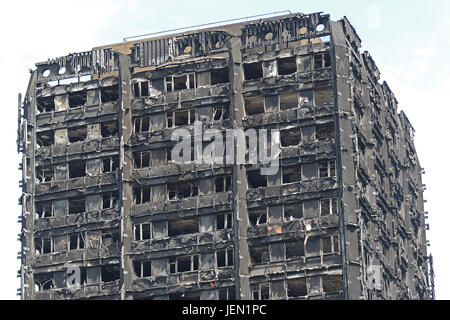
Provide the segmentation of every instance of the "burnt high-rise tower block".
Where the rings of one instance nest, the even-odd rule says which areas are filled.
[[[414,130],[404,113],[397,111],[397,102],[388,85],[379,81],[380,74],[369,53],[359,51],[361,41],[347,19],[332,21],[328,15],[317,13],[306,15],[299,13],[104,46],[39,63],[32,72],[25,97],[19,99],[18,151],[23,154],[21,233],[21,299],[423,299],[433,299],[432,265],[428,256],[421,170],[413,142]],[[280,168],[275,175],[261,175],[260,164],[180,164],[173,161],[171,133],[180,128],[193,132],[195,121],[205,129],[278,129],[280,133]]]

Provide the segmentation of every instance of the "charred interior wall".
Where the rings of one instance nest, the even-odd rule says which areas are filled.
[[[317,13],[308,15],[297,14],[121,44],[55,59],[35,65],[24,101],[19,100],[19,152],[23,152],[22,206],[21,299],[166,299],[428,299],[431,295],[430,288],[420,165],[413,144],[413,128],[404,114],[397,112],[397,103],[387,84],[379,84],[379,73],[369,54],[359,52],[360,40],[346,18],[334,23],[327,15]],[[183,128],[195,135],[194,122],[200,122],[203,129],[217,129],[224,133],[228,129],[278,129],[280,133],[280,169],[275,175],[262,176],[259,164],[177,164],[171,158],[173,130]]]

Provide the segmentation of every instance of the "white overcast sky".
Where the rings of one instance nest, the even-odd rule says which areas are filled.
[[[18,183],[20,176],[18,166],[20,159],[16,152],[17,108],[17,93],[25,93],[29,78],[29,69],[34,68],[34,63],[75,52],[90,50],[94,46],[120,42],[124,37],[211,22],[285,10],[307,13],[322,11],[330,14],[334,20],[347,16],[356,29],[363,42],[363,49],[371,53],[382,75],[396,95],[401,109],[405,111],[416,130],[416,146],[421,164],[427,170],[424,179],[428,189],[425,193],[426,211],[429,211],[431,230],[428,235],[435,261],[437,299],[450,299],[450,272],[448,272],[449,198],[450,169],[446,161],[450,158],[449,149],[450,114],[447,97],[443,94],[450,91],[450,66],[449,62],[450,42],[450,1],[445,0],[355,1],[249,1],[236,0],[218,1],[171,0],[157,1],[129,0],[52,1],[42,0],[38,1],[5,1],[0,12],[0,25],[2,32],[0,60],[3,124],[0,128],[3,139],[1,165],[3,176],[0,193],[1,203],[4,211],[0,226],[1,267],[0,272],[0,299],[15,299],[19,281],[16,275],[20,265],[16,257],[20,249],[17,239],[20,227],[16,220],[21,211],[17,203],[20,194]]]

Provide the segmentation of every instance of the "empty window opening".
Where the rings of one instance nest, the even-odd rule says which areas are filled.
[[[35,250],[36,254],[48,254],[53,252],[53,242],[51,237],[48,237],[44,238],[35,238]]]
[[[85,141],[87,137],[87,128],[86,126],[82,126],[84,127],[70,128],[68,130],[68,139],[70,143],[80,142],[81,141]]]
[[[324,178],[335,177],[336,175],[336,162],[333,160],[329,161],[320,161],[319,164],[318,169],[319,167],[319,176],[320,178]]]
[[[79,197],[75,198],[72,198],[68,200],[69,204],[69,214],[77,214],[84,213],[86,209],[85,207],[86,203],[86,198],[84,197]]]
[[[215,178],[215,192],[217,193],[226,192],[230,192],[232,188],[231,184],[232,178],[231,180],[231,176],[223,176],[225,177],[221,177]]]
[[[338,211],[337,204],[337,198],[333,198],[331,199],[327,199],[321,200],[320,205],[320,212],[322,216],[333,215],[337,215],[337,209]]]
[[[150,151],[146,151],[142,152],[135,152],[133,155],[134,160],[135,168],[148,168],[150,167],[150,163],[151,155]]]
[[[291,279],[287,281],[288,293],[288,297],[291,298],[303,297],[307,296],[307,293],[306,278],[303,278],[299,279]]]
[[[258,209],[249,209],[248,211],[248,215],[250,224],[254,226],[259,225],[266,224],[267,222],[267,208],[262,208]]]
[[[144,224],[140,224],[134,225],[134,239],[137,241],[141,241],[148,240],[152,239],[151,224],[149,223],[142,223]]]
[[[288,205],[284,205],[284,217],[285,221],[290,221],[297,220],[303,218],[303,204],[301,203],[297,203],[299,204]]]
[[[119,227],[115,227],[117,228],[113,228],[105,229],[101,230],[101,242],[104,247],[108,247],[119,243],[120,237],[120,231]]]
[[[228,249],[224,250],[220,250],[216,252],[216,257],[217,267],[220,268],[225,267],[229,267],[233,266],[233,249]]]
[[[251,286],[253,300],[270,300],[269,285],[268,283],[264,283],[262,284],[255,284]]]
[[[105,173],[110,173],[115,172],[118,170],[119,166],[119,157],[117,156],[113,156],[115,157],[109,157],[102,160],[103,165],[102,168],[102,172]]]
[[[247,116],[259,114],[265,114],[264,99],[263,97],[253,97],[255,98],[251,98],[245,99],[245,108],[246,114]]]
[[[236,300],[236,291],[235,287],[229,287],[231,288],[220,289],[219,292],[219,300]]]
[[[190,234],[197,234],[199,231],[199,219],[200,218],[197,217],[193,218],[187,218],[168,221],[168,235],[169,237],[173,237]]]
[[[292,166],[282,167],[282,171],[283,177],[282,175],[283,180],[283,184],[295,183],[301,181],[301,166],[299,165],[294,165]]]
[[[314,68],[315,70],[320,69],[327,68],[331,66],[331,56],[330,52],[327,52],[323,53],[319,53],[314,55]]]
[[[190,89],[195,89],[196,87],[196,80],[195,73],[188,73],[190,74],[186,74],[178,76],[170,76],[165,78],[166,93],[167,92],[177,91],[181,90]]]
[[[70,234],[69,237],[69,250],[75,250],[84,249],[85,247],[84,234],[82,233],[76,233],[74,234]]]
[[[87,92],[88,91],[85,90],[81,91],[73,92],[69,93],[69,107],[71,108],[75,108],[85,106],[87,101]]]
[[[303,91],[299,93],[299,99],[300,107],[311,107],[314,99],[313,98],[313,91],[311,90],[306,90],[308,91]]]
[[[213,112],[213,121],[217,121],[218,122],[229,119],[229,110],[228,106],[217,106],[219,107],[214,107]]]
[[[173,183],[167,185],[168,191],[169,200],[174,200],[193,197],[198,196],[198,182],[194,181],[196,182]]]
[[[43,132],[40,132],[36,134],[37,145],[40,147],[45,147],[54,145],[54,131],[47,131]]]
[[[134,261],[133,263],[135,275],[139,278],[151,277],[152,275],[151,261]]]
[[[267,187],[267,176],[265,176],[261,175],[259,170],[255,170],[251,171],[247,171],[247,178],[248,184],[250,189],[264,188]]]
[[[226,214],[222,214],[216,215],[216,230],[221,230],[230,229],[233,227],[232,218],[232,214],[230,213]]]
[[[86,176],[86,161],[80,160],[76,161],[73,161],[69,162],[69,179],[82,177]]]
[[[147,81],[138,81],[140,82],[135,82],[133,86],[134,88],[134,94],[136,98],[140,97],[144,97],[149,96],[149,82]]]
[[[115,264],[117,265],[113,265],[101,266],[101,281],[104,283],[112,282],[120,279],[120,264]]]
[[[117,137],[119,132],[118,129],[118,122],[116,121],[109,121],[111,122],[107,122],[101,123],[101,135],[103,138],[116,137]]]
[[[335,132],[334,123],[326,123],[328,124],[324,124],[316,125],[315,131],[316,133],[316,139],[320,141],[325,141],[335,139]]]
[[[299,102],[299,96],[298,92],[286,92],[288,93],[283,93],[279,95],[280,103],[280,109],[283,110],[298,108]]]
[[[296,57],[294,56],[295,57],[282,58],[277,60],[278,64],[278,74],[281,75],[286,75],[296,73],[297,71]]]
[[[135,204],[140,204],[147,203],[151,202],[151,187],[142,187],[138,188],[135,188],[133,191]]]
[[[55,107],[54,96],[49,96],[51,97],[41,97],[37,98],[37,108],[40,113],[49,112],[55,111]]]
[[[52,202],[50,201],[47,201],[43,202],[36,202],[36,214],[38,219],[43,218],[47,218],[52,217],[52,212],[53,214],[52,207]]]
[[[167,128],[171,128],[189,125],[194,124],[196,116],[195,117],[196,112],[194,108],[189,110],[184,110],[174,111],[176,112],[171,111],[167,113]]]
[[[323,237],[322,240],[322,250],[324,254],[338,253],[340,252],[339,237],[338,235],[334,235],[336,236],[331,236]]]
[[[38,291],[42,291],[56,289],[56,283],[53,278],[54,277],[54,273],[50,272],[52,273],[45,273],[35,274],[33,275],[35,286],[35,291],[40,292]]]
[[[315,101],[315,105],[319,107],[319,106],[326,105],[330,105],[334,103],[333,98],[333,92],[331,87],[327,88],[323,88],[314,90]]]
[[[137,133],[145,132],[149,132],[151,127],[151,117],[146,116],[148,117],[143,117],[135,118],[134,121],[134,132]]]
[[[119,101],[118,100],[119,98],[119,89],[118,85],[113,85],[115,86],[103,87],[101,89],[101,99],[102,103]]]
[[[37,183],[42,183],[51,182],[53,179],[54,174],[53,171],[53,167],[37,167],[36,170],[36,179]]]
[[[199,255],[192,255],[194,256],[174,257],[170,258],[169,262],[170,266],[170,273],[173,274],[195,271],[199,270]]]
[[[292,128],[294,129],[289,129],[280,131],[281,146],[284,147],[297,146],[299,145],[301,141],[301,137],[300,128]]]
[[[304,244],[303,240],[299,241],[293,241],[287,242],[285,243],[286,253],[286,259],[299,259],[305,256],[305,251]]]
[[[210,71],[211,75],[211,85],[223,84],[224,83],[229,83],[229,77],[228,68],[223,68],[219,69],[213,69]]]
[[[103,194],[102,197],[102,208],[105,209],[117,209],[118,207],[119,193],[118,191],[114,191],[112,192],[108,192]]]
[[[270,262],[269,245],[262,245],[260,246],[255,246],[250,248],[250,253],[251,263],[254,264],[258,264]]]
[[[254,63],[244,64],[244,70],[245,80],[254,80],[258,79],[263,78],[263,72],[262,63],[260,62],[256,62]]]
[[[343,290],[344,288],[344,284],[343,279],[341,275],[323,275],[322,278],[323,291],[327,293],[334,292],[339,292]]]

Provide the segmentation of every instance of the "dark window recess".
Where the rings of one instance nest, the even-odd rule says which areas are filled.
[[[297,259],[301,258],[305,256],[304,242],[303,241],[295,241],[287,242],[285,243],[286,251],[286,259]]]
[[[133,189],[135,204],[140,204],[147,203],[151,201],[151,187],[144,187],[140,188],[137,188]]]
[[[118,122],[116,121],[109,121],[111,122],[107,122],[101,123],[101,134],[103,138],[113,137],[117,137],[118,135]]]
[[[332,215],[337,215],[337,198],[332,198],[334,199],[327,199],[321,200],[320,205],[321,216]]]
[[[247,116],[252,115],[260,114],[264,114],[265,110],[264,103],[264,98],[262,97],[253,97],[255,98],[251,98],[245,99],[245,108],[246,114]]]
[[[134,121],[134,132],[136,133],[145,132],[149,132],[150,130],[150,122],[151,118],[149,117],[141,117],[139,118],[135,118]]]
[[[267,210],[266,208],[262,208],[260,209],[252,209],[248,210],[249,221],[251,225],[255,226],[258,225],[266,224],[267,222]]]
[[[48,254],[52,252],[52,239],[50,238],[37,238],[36,236],[35,241],[35,249],[37,254]]]
[[[47,131],[43,132],[40,132],[36,134],[37,141],[37,145],[40,147],[43,147],[50,146],[54,145],[54,131]]]
[[[134,94],[136,98],[140,97],[144,97],[149,96],[149,82],[147,81],[138,81],[140,82],[135,82],[133,88],[134,86]]]
[[[278,74],[281,75],[286,75],[296,73],[297,71],[296,57],[292,57],[284,58],[277,60],[278,64]]]
[[[301,138],[300,128],[294,128],[292,129],[283,130],[280,132],[281,146],[284,147],[297,146],[300,144]]]
[[[119,100],[119,89],[118,85],[113,85],[115,86],[103,87],[101,89],[101,102],[103,103],[110,102],[114,102]]]
[[[327,68],[331,66],[331,56],[330,52],[327,52],[323,53],[319,53],[314,55],[314,68],[315,70],[325,68]]]
[[[37,98],[37,107],[38,111],[42,113],[47,112],[55,111],[55,107],[54,96],[49,96],[51,97],[41,97]]]
[[[220,230],[231,229],[233,225],[232,222],[232,214],[230,213],[228,214],[221,214],[216,216],[216,230]]]
[[[85,106],[87,101],[87,91],[85,90],[81,91],[78,91],[69,93],[69,107],[71,108],[75,108]]]
[[[199,268],[199,256],[197,255],[192,255],[194,256],[174,257],[170,258],[169,262],[170,266],[170,272],[171,274],[178,273],[182,273],[186,272],[197,271]]]
[[[216,252],[217,263],[217,267],[221,268],[222,267],[229,267],[233,266],[233,250],[231,249],[227,249],[225,250],[220,250]]]
[[[47,201],[43,202],[36,202],[36,214],[38,218],[47,218],[52,216],[52,202],[50,201]]]
[[[54,273],[42,273],[38,274],[34,274],[34,282],[38,289],[38,291],[42,291],[54,289],[57,287],[54,279]]]
[[[344,288],[344,284],[342,276],[338,275],[323,275],[322,278],[323,291],[328,293],[333,292],[339,292],[343,290]]]
[[[183,183],[172,183],[167,185],[168,190],[169,200],[173,200],[185,198],[194,197],[198,195],[198,183],[196,182],[185,182]]]
[[[220,289],[219,291],[219,300],[236,300],[236,291],[235,287],[231,287],[229,288]]]
[[[69,162],[69,179],[75,178],[82,177],[86,176],[86,161],[82,161],[78,160],[79,161],[73,161]]]
[[[293,183],[301,181],[301,166],[299,165],[296,165],[292,166],[282,167],[283,180],[283,184],[286,184]]]
[[[263,72],[262,63],[260,62],[254,62],[256,63],[244,64],[244,70],[245,80],[254,80],[258,79],[263,78]]]
[[[283,93],[279,95],[280,103],[280,109],[283,110],[293,109],[298,108],[299,102],[299,96],[298,92],[286,92],[288,93]]]
[[[265,245],[263,246],[259,246],[251,247],[250,249],[250,253],[251,263],[254,264],[258,264],[265,263],[270,261],[269,249],[269,245]]]
[[[314,94],[315,104],[316,106],[329,105],[334,103],[333,98],[333,92],[331,87],[329,88],[323,88],[314,90]]]
[[[175,91],[180,90],[188,89],[187,88],[187,75],[181,75],[183,76],[173,77],[173,83],[174,89]]]
[[[250,189],[264,188],[267,187],[267,176],[265,176],[261,175],[259,170],[255,170],[247,172],[247,177],[248,185]]]
[[[115,264],[117,265],[113,265],[101,266],[101,281],[104,283],[112,282],[120,279],[120,264]]]
[[[334,123],[326,123],[328,124],[324,124],[316,125],[315,131],[316,133],[316,139],[320,141],[324,141],[328,140],[335,139],[335,136]]]
[[[291,279],[287,281],[288,293],[288,297],[291,298],[302,297],[307,296],[307,293],[306,278],[302,278],[298,279]]]
[[[119,166],[119,158],[120,157],[117,156],[108,158],[102,160],[103,162],[103,168],[102,172],[105,173],[110,173],[115,172],[118,170]]]
[[[112,192],[104,193],[102,197],[102,208],[105,209],[117,209],[118,205],[119,193],[118,191],[116,191]]]
[[[211,84],[214,85],[218,84],[229,83],[229,77],[228,68],[224,68],[220,69],[213,69],[209,72],[211,72]]]
[[[140,278],[150,277],[152,274],[151,261],[133,261],[134,271],[137,277]]]
[[[68,200],[69,204],[69,214],[77,214],[85,212],[86,208],[86,198],[84,197],[79,197],[75,198],[72,198]]]
[[[86,126],[82,126],[84,127],[70,128],[68,130],[68,139],[70,143],[80,142],[81,141],[85,141],[87,137],[87,128]]]
[[[258,284],[252,285],[251,289],[252,291],[252,296],[253,300],[269,300],[270,298],[269,284],[267,283],[261,283],[263,284]]]
[[[144,152],[135,152],[133,155],[134,160],[135,168],[146,168],[150,167],[150,161],[151,157],[150,155],[150,151],[146,151]]]
[[[226,177],[221,177],[215,178],[215,191],[216,193],[227,192],[231,191],[231,176],[224,176]]]
[[[319,162],[319,177],[322,178],[335,177],[336,175],[336,168],[335,161],[333,160],[331,161],[323,161]]]
[[[147,240],[151,239],[151,224],[149,223],[145,223],[143,224],[139,224],[134,226],[134,238],[136,241],[140,241]]]
[[[199,232],[199,218],[197,217],[195,218],[187,218],[168,221],[168,236],[171,237],[190,234],[195,234]]]
[[[53,167],[37,167],[36,170],[36,181],[40,183],[51,182],[53,179]]]
[[[213,112],[213,121],[219,121],[228,120],[229,118],[229,107],[227,106],[220,106],[218,107],[214,107]]]
[[[85,247],[84,242],[84,238],[82,233],[77,233],[73,234],[70,234],[69,237],[69,250],[75,250],[82,249]]]
[[[285,221],[290,221],[299,219],[303,218],[303,204],[301,203],[297,203],[299,204],[288,205],[284,205],[284,215]]]

